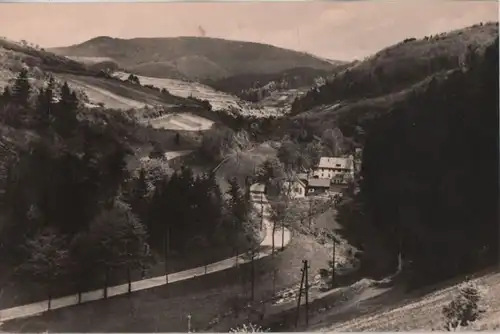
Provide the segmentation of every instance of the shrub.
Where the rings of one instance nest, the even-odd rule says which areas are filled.
[[[263,332],[267,332],[270,330],[268,329],[263,329],[261,326],[253,324],[254,323],[247,323],[249,324],[244,324],[240,326],[230,329],[230,332],[233,333],[246,333]]]
[[[463,285],[459,287],[459,293],[448,305],[444,306],[442,311],[445,318],[445,330],[454,331],[462,327],[468,326],[472,323],[479,319],[485,310],[480,304],[482,296],[480,291],[476,285],[470,281],[466,281]]]

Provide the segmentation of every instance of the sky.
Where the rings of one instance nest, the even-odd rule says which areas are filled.
[[[193,36],[203,36],[264,43],[314,54],[321,57],[339,60],[361,59],[374,53],[380,49],[410,37],[421,37],[460,28],[481,22],[498,21],[498,5],[497,1],[427,0],[407,0],[389,1],[365,1],[241,2],[195,2],[191,1],[164,3],[0,3],[0,35],[15,40],[23,39],[44,47],[65,46],[79,43],[98,36],[107,36],[119,38]]]

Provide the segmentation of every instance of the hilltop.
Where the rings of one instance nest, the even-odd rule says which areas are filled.
[[[420,39],[408,38],[401,42],[382,50],[362,61],[356,62],[330,79],[321,87],[311,89],[308,94],[295,102],[292,108],[292,113],[297,114],[310,110],[316,107],[325,106],[396,94],[424,80],[434,74],[459,67],[469,50],[476,50],[479,54],[498,37],[498,22],[479,24],[462,29],[438,34]]]
[[[136,74],[150,77],[154,77],[190,80],[218,79],[240,74],[251,74],[276,73],[296,67],[308,67],[321,70],[330,70],[336,66],[330,62],[308,54],[259,43],[234,41],[215,38],[199,37],[147,38],[122,39],[107,37],[97,37],[82,43],[66,47],[53,48],[49,50],[60,55],[75,57],[106,57],[117,63],[121,67]]]
[[[85,74],[89,75],[98,73],[90,71],[83,63],[61,56],[55,54],[37,46],[31,44],[25,41],[21,42],[15,42],[4,39],[0,39],[0,65],[3,71],[19,71],[23,65],[31,67],[38,67],[40,70],[56,72]]]

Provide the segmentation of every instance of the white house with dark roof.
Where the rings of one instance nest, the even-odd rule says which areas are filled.
[[[293,199],[300,198],[304,198],[307,194],[307,180],[304,180],[296,176],[293,179],[284,181],[283,184],[283,191],[289,198]]]
[[[347,183],[350,178],[351,180],[354,176],[354,159],[353,155],[348,157],[321,157],[317,167],[313,169],[313,174],[314,178],[326,179],[330,179],[333,183]]]

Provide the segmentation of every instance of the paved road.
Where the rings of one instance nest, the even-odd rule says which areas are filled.
[[[282,228],[272,234],[272,225],[268,218],[270,206],[265,195],[252,194],[252,200],[256,211],[261,213],[261,198],[264,206],[264,220],[265,236],[261,244],[261,250],[255,255],[255,259],[259,259],[270,255],[274,236],[276,248],[281,247],[282,237]],[[38,302],[19,306],[7,309],[0,310],[0,323],[6,321],[18,318],[33,316],[44,312],[48,310],[48,300]],[[217,262],[208,265],[206,269],[207,274],[228,269],[240,264],[249,262],[251,259],[244,254],[239,256],[230,258]],[[168,274],[168,282],[171,283],[185,280],[205,275],[205,266],[199,267],[174,273]],[[164,285],[166,284],[166,277],[164,275],[156,277],[132,282],[131,287],[131,292],[143,290]],[[78,304],[78,294],[53,299],[51,303],[51,309],[58,309]],[[104,299],[104,292],[102,288],[97,290],[89,291],[82,294],[82,303]],[[114,296],[126,294],[128,291],[128,283],[108,288],[108,298]],[[291,241],[291,234],[289,230],[285,228],[284,233],[284,247]]]

